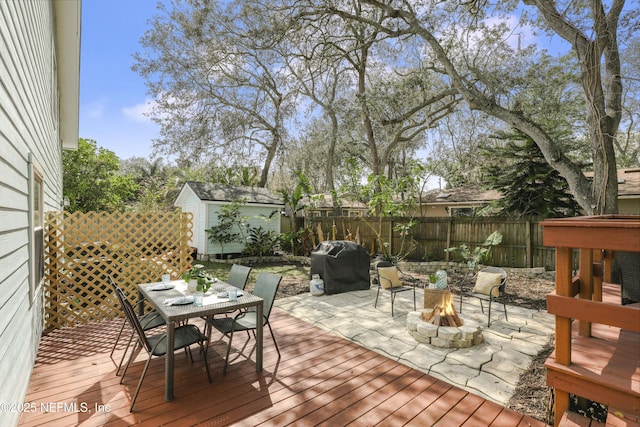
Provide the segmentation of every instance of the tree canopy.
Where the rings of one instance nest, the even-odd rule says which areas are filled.
[[[500,214],[514,216],[534,216],[542,218],[572,216],[579,214],[579,206],[568,191],[568,185],[565,179],[546,162],[540,150],[531,138],[516,130],[510,133],[500,133],[497,137],[507,141],[504,146],[486,148],[486,157],[492,159],[483,168],[486,174],[484,179],[489,186],[501,192],[501,197],[491,206],[499,208]]]
[[[108,210],[123,210],[128,202],[136,198],[138,187],[131,175],[121,175],[119,159],[114,152],[98,147],[95,140],[80,138],[77,150],[71,151],[64,151],[62,159],[63,167],[63,196],[69,199],[69,206],[64,208],[69,211],[83,211],[81,212]]]
[[[438,173],[452,185],[483,182],[482,151],[499,143],[490,135],[513,128],[535,144],[545,162],[565,180],[572,195],[586,214],[611,213],[617,209],[617,166],[640,166],[640,144],[637,73],[638,43],[632,29],[638,28],[638,11],[626,8],[624,0],[584,2],[529,0],[518,2],[457,2],[357,0],[349,3],[331,0],[242,0],[230,1],[174,0],[161,4],[141,42],[142,50],[135,55],[134,69],[144,77],[157,105],[151,117],[161,125],[161,136],[153,143],[157,153],[175,156],[180,166],[258,170],[258,186],[293,187],[294,171],[301,170],[317,191],[337,192],[354,182],[353,171],[362,174],[355,180],[382,183],[381,176],[401,182],[418,160],[427,175]],[[547,51],[528,40],[527,33],[563,40],[568,50]],[[592,180],[583,172],[593,170]]]

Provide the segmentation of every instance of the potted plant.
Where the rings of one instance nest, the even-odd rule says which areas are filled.
[[[189,270],[185,271],[182,275],[183,280],[188,283],[188,288],[189,292],[201,292],[206,293],[210,288],[212,279],[209,274],[204,268],[204,265],[200,264],[194,264]]]

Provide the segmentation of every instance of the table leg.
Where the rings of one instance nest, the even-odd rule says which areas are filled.
[[[166,332],[167,344],[167,352],[165,356],[165,401],[171,401],[174,397],[173,393],[174,367],[174,334],[175,322],[167,322]]]
[[[264,321],[258,321],[256,327],[257,325],[256,334],[256,372],[262,371],[263,367],[263,344],[264,338],[263,327]],[[261,301],[256,307],[256,315],[257,319],[263,319],[263,302]]]
[[[144,297],[140,291],[140,289],[138,286],[138,305],[137,303],[138,309],[138,315],[141,316],[144,314],[144,302],[143,304]]]

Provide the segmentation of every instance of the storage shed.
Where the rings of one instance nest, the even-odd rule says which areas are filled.
[[[284,202],[282,196],[264,188],[244,186],[237,186],[189,181],[184,184],[173,205],[181,208],[183,212],[191,212],[193,216],[193,236],[190,244],[197,249],[198,259],[210,259],[223,252],[220,244],[210,242],[206,230],[218,223],[218,214],[221,207],[235,201],[243,201],[244,203],[240,208],[240,214],[245,217],[250,227],[258,227],[280,233],[280,214],[284,208]],[[224,255],[241,253],[244,248],[244,242],[239,241],[230,243],[224,244]]]

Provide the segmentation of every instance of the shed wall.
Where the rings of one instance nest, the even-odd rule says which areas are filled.
[[[267,206],[251,205],[245,205],[240,207],[240,212],[242,216],[246,217],[246,223],[251,227],[257,227],[261,226],[264,229],[280,233],[280,224],[281,222],[279,213],[282,208],[272,205]],[[218,214],[222,205],[220,202],[206,202],[207,210],[205,227],[201,230],[197,230],[198,233],[203,232],[206,245],[206,250],[204,254],[216,255],[223,253],[222,248],[219,243],[212,243],[208,240],[208,236],[204,229],[212,226],[218,223]],[[246,245],[242,242],[232,242],[224,245],[224,254],[241,253]],[[275,211],[277,212],[271,220],[266,219]],[[243,231],[246,236],[246,230]]]

